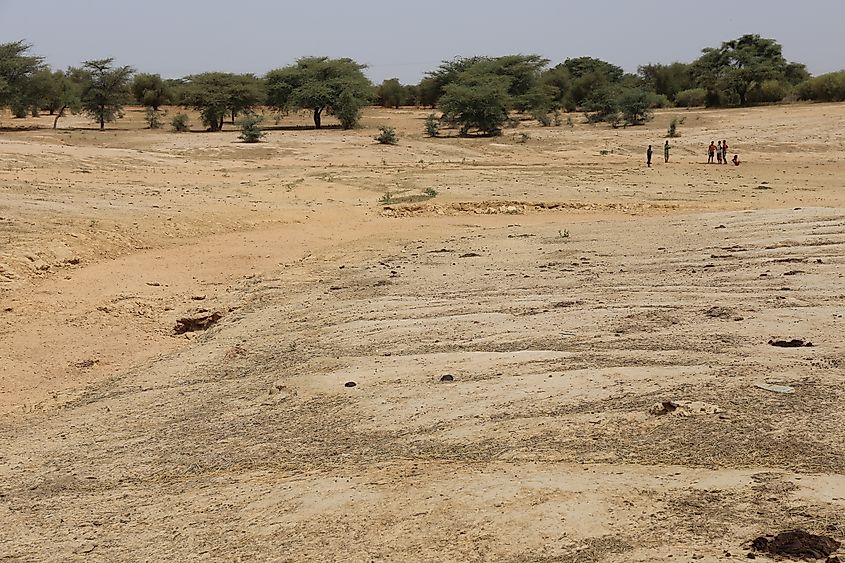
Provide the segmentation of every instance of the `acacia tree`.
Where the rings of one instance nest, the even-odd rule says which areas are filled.
[[[566,59],[561,65],[567,70],[571,79],[571,95],[574,105],[582,106],[588,98],[592,98],[594,93],[606,87],[617,85],[623,80],[624,70],[618,66],[603,60],[591,57],[578,57]]]
[[[754,90],[760,88],[766,80],[783,80],[795,85],[809,76],[803,65],[787,62],[782,53],[781,45],[772,39],[763,38],[759,35],[747,34],[737,39],[725,42],[718,48],[705,48],[700,58],[693,63],[693,69],[698,85],[707,89],[710,105],[720,102],[724,94],[735,99],[741,105],[747,105]]]
[[[397,78],[384,80],[380,86],[376,89],[376,98],[378,103],[384,107],[392,107],[398,109],[403,102],[406,95],[406,90]]]
[[[678,92],[694,88],[695,86],[690,64],[678,62],[669,64],[650,64],[639,66],[637,72],[644,86],[652,90],[656,93],[664,95],[672,101]]]
[[[17,108],[16,114],[22,108],[25,116],[27,106],[30,102],[30,93],[31,89],[29,83],[36,73],[45,68],[42,57],[27,54],[32,46],[22,41],[0,44],[0,109],[6,106]]]
[[[509,79],[502,76],[469,70],[460,74],[457,80],[445,86],[438,105],[446,121],[460,125],[460,135],[466,135],[474,129],[485,135],[498,135],[508,116],[509,105],[511,99],[508,93]]]
[[[569,71],[562,63],[554,67],[543,72],[541,76],[541,83],[553,89],[552,101],[554,109],[562,109],[573,110],[575,109],[571,94],[572,82]]]
[[[171,95],[170,90],[159,74],[140,73],[135,76],[131,87],[134,98],[140,104],[152,108],[155,112],[163,105],[168,104],[171,100]]]
[[[303,109],[312,111],[315,128],[319,129],[322,124],[322,116],[324,112],[336,115],[341,122],[341,126],[346,129],[356,126],[359,120],[361,108],[369,102],[373,87],[362,71],[366,67],[348,58],[332,59],[325,57],[306,57],[300,59],[293,65],[268,72],[265,77],[268,105],[277,110]]]
[[[230,114],[231,118],[231,123],[235,123],[235,120],[238,114],[251,111],[257,106],[263,103],[266,97],[263,81],[252,74],[236,74],[231,77],[226,89],[227,105],[227,110]]]
[[[203,124],[211,131],[218,131],[222,129],[225,117],[230,114],[234,120],[238,113],[248,111],[263,102],[264,94],[258,79],[251,74],[241,75],[219,72],[209,72],[186,77],[180,88],[180,105],[192,108],[200,112]]]
[[[82,110],[98,122],[101,130],[105,129],[105,123],[111,122],[122,116],[122,110],[130,95],[129,88],[129,80],[134,71],[131,66],[113,67],[113,58],[93,60],[84,62],[81,69],[77,69],[73,73],[79,80],[81,93],[80,98]]]
[[[69,109],[75,113],[81,110],[80,87],[80,77],[72,75],[73,71],[64,72],[60,70],[52,71],[46,69],[33,76],[32,82],[38,85],[34,88],[38,93],[38,102],[41,108],[47,110],[51,116],[55,116],[53,122],[53,129],[57,128],[58,120],[65,116],[65,112]]]
[[[231,74],[219,72],[209,72],[186,77],[181,93],[180,106],[192,108],[200,112],[202,123],[211,131],[221,131],[228,106],[228,98],[226,94],[226,89],[231,79]]]

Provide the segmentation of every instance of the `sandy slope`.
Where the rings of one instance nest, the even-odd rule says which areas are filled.
[[[423,139],[423,111],[369,111],[360,131],[274,130],[261,146],[238,145],[234,133],[176,135],[141,130],[140,113],[132,112],[119,131],[41,130],[0,132],[0,530],[0,556],[13,560],[463,560],[564,561],[745,560],[747,541],[759,534],[797,526],[843,539],[843,336],[845,249],[845,105],[798,105],[747,110],[662,112],[650,126],[616,131],[584,125],[542,129],[527,123],[497,139]],[[660,146],[669,118],[686,115],[670,164],[644,168],[644,145]],[[174,336],[174,321],[201,308],[224,313],[222,321],[206,332]],[[727,137],[743,166],[706,166],[705,146]],[[371,141],[376,126],[387,122],[399,129],[400,147],[381,147]],[[382,207],[378,198],[421,195],[427,187],[438,191],[435,199]],[[813,347],[775,348],[767,342],[781,338],[809,339]],[[755,387],[761,383],[790,384],[796,393],[783,395]],[[669,399],[683,407],[658,417],[649,409]]]

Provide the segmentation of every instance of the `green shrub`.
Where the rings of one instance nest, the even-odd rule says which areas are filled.
[[[667,132],[667,136],[671,138],[675,138],[681,136],[677,129],[682,124],[685,122],[685,117],[680,118],[676,117],[673,117],[670,122],[670,124]]]
[[[636,88],[625,88],[619,97],[618,103],[625,123],[627,125],[640,125],[653,119],[653,112],[651,109],[649,92]]]
[[[749,94],[749,101],[752,103],[773,103],[780,102],[791,93],[791,86],[778,80],[765,80]]]
[[[434,113],[430,113],[427,117],[425,121],[425,131],[427,136],[432,137],[436,137],[439,133],[439,122]]]
[[[707,99],[707,91],[703,88],[695,88],[680,91],[675,96],[675,105],[681,107],[699,107],[704,106]]]
[[[25,104],[20,104],[16,103],[11,107],[14,118],[19,119],[26,118],[28,114],[28,109]]]
[[[238,124],[241,130],[239,137],[245,143],[256,143],[261,141],[261,139],[267,134],[261,129],[260,125],[264,118],[262,116],[255,114],[246,114],[239,122]]]
[[[552,118],[549,113],[544,110],[540,109],[536,109],[531,112],[533,118],[539,122],[541,126],[546,127],[550,126],[552,123]]]
[[[662,94],[649,93],[648,98],[649,107],[653,109],[666,108],[672,107],[672,103],[666,95]]]
[[[177,113],[173,118],[170,123],[173,131],[178,133],[190,131],[190,127],[188,115],[184,113]]]
[[[797,92],[799,99],[820,102],[832,102],[845,101],[845,70],[818,76],[807,80],[798,85]]]
[[[588,122],[592,123],[603,122],[608,122],[610,118],[615,118],[620,114],[619,97],[618,89],[608,86],[594,90],[584,102],[583,106]]]
[[[381,144],[392,145],[398,145],[398,138],[394,128],[386,126],[379,127],[380,134],[374,138]]]
[[[144,117],[145,121],[150,129],[158,129],[162,127],[161,117],[158,111],[150,107],[146,111]]]
[[[339,121],[343,129],[353,129],[359,125],[361,110],[365,102],[362,98],[358,97],[350,89],[346,89],[340,93],[335,104],[332,108],[332,112]]]
[[[473,129],[484,135],[498,135],[507,120],[510,101],[508,90],[510,80],[505,77],[470,71],[462,72],[456,81],[445,86],[439,102],[440,109],[449,121],[459,125],[461,135],[466,135]]]

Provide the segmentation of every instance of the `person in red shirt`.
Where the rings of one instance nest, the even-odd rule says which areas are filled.
[[[708,163],[714,163],[714,158],[716,149],[716,145],[712,140],[708,148]]]

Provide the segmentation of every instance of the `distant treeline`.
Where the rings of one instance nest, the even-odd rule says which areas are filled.
[[[459,125],[463,134],[473,130],[483,133],[497,133],[511,110],[530,114],[547,126],[563,111],[583,111],[591,121],[636,125],[650,119],[652,108],[705,106],[710,107],[738,106],[794,100],[845,101],[845,71],[811,77],[803,64],[786,61],[776,40],[746,35],[703,50],[699,58],[689,63],[647,64],[639,67],[636,74],[625,73],[618,65],[591,57],[570,58],[552,67],[549,60],[537,55],[456,58],[427,73],[419,84],[404,85],[394,78],[374,86],[363,73],[365,66],[347,58],[306,57],[289,66],[273,70],[261,77],[250,74],[208,72],[173,80],[147,73],[136,73],[131,66],[115,67],[112,59],[88,61],[66,70],[53,70],[22,41],[0,44],[0,108],[8,107],[17,118],[46,112],[56,116],[54,123],[67,111],[89,113],[102,127],[120,116],[123,105],[135,102],[156,111],[163,105],[176,105],[200,111],[204,127],[218,131],[226,120],[265,106],[281,113],[300,109],[311,111],[316,128],[321,126],[324,113],[335,116],[344,128],[356,126],[363,106],[373,103],[387,107],[420,106],[440,109],[446,121]]]

